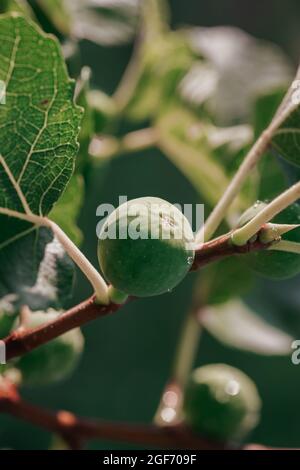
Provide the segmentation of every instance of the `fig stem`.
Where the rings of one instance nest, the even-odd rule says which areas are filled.
[[[289,100],[292,88],[291,86],[288,91],[269,126],[265,129],[247,154],[222,197],[212,211],[205,224],[200,230],[195,241],[202,240],[208,241],[216,231],[224,218],[228,209],[240,191],[244,182],[251,171],[256,165],[271,143],[273,137],[280,126],[289,115],[298,105]],[[299,72],[298,70],[297,77]]]
[[[279,213],[292,204],[300,198],[300,181],[278,196],[246,224],[242,227],[234,231],[231,236],[232,243],[237,246],[241,246],[245,245],[252,236],[259,232],[263,225],[271,220]]]
[[[156,130],[150,127],[130,132],[119,138],[109,136],[105,137],[94,137],[89,146],[89,153],[95,164],[96,164],[104,159],[112,158],[123,154],[136,152],[155,146],[157,142],[158,138]]]
[[[111,285],[111,286],[108,287],[108,294],[109,300],[113,303],[120,305],[124,303],[125,303],[128,298],[128,295],[125,293],[117,289]]]
[[[67,253],[84,274],[90,282],[94,289],[98,302],[106,305],[109,303],[108,294],[108,287],[101,275],[93,266],[85,256],[60,227],[54,222],[46,217],[33,214],[29,214],[20,212],[5,208],[0,208],[0,213],[5,215],[29,222],[38,227],[49,227],[62,245]]]
[[[291,253],[300,254],[300,243],[287,240],[281,240],[280,242],[276,244],[269,247],[269,250],[273,250],[287,252]]]

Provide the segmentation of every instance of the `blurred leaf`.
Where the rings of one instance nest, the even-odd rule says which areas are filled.
[[[61,34],[65,36],[69,36],[71,32],[72,22],[71,16],[66,5],[65,0],[36,0],[38,5],[54,26]]]
[[[218,85],[219,77],[217,70],[212,64],[202,61],[195,61],[191,68],[183,78],[179,85],[179,90],[182,97],[186,102],[198,107],[204,103],[213,96],[216,91]]]
[[[188,111],[182,106],[172,105],[157,119],[156,125],[159,135],[159,141],[158,145],[170,160],[177,166],[209,204],[214,205],[222,195],[229,183],[229,179],[226,174],[221,160],[218,162],[214,159],[213,152],[206,133],[207,129],[194,114]]]
[[[264,321],[251,310],[248,306],[238,299],[235,299],[219,306],[205,308],[201,315],[201,322],[209,332],[219,340],[229,346],[240,349],[250,351],[257,354],[268,355],[285,355],[291,353],[291,345],[293,341],[292,337]]]
[[[191,28],[187,30],[187,35],[194,50],[199,56],[204,57],[215,70],[218,79],[212,78],[210,82],[216,86],[211,88],[211,94],[208,104],[210,110],[220,123],[228,125],[234,122],[247,119],[257,96],[278,88],[287,86],[292,76],[292,71],[289,63],[285,56],[279,48],[264,41],[258,40],[237,28],[220,26],[208,28]],[[182,92],[184,97],[193,104],[197,104],[195,98],[197,94],[195,90],[195,76],[191,75],[191,81],[186,79]],[[198,80],[200,88],[202,87],[200,70]],[[200,100],[202,105],[202,97],[200,93]]]
[[[136,57],[137,64],[136,75],[136,83],[126,104],[125,111],[127,117],[135,121],[148,119],[157,115],[170,99],[174,100],[174,96],[177,92],[177,88],[181,80],[193,64],[195,57],[183,34],[175,32],[168,32],[155,38],[154,41],[145,41],[141,44]]]
[[[254,275],[251,271],[245,268],[245,266],[238,257],[229,257],[208,266],[203,270],[203,274],[200,278],[197,287],[199,297],[206,305],[213,305],[223,303],[227,301],[233,296],[242,295],[249,292],[253,284]]]
[[[56,308],[60,308],[64,307],[71,297],[73,287],[74,275],[74,265],[60,244],[53,236],[52,232],[45,228],[31,230],[31,232],[21,238],[17,239],[13,244],[8,245],[0,251],[0,310],[9,313],[17,312],[22,305],[27,305],[33,310],[46,309],[50,307]]]
[[[69,183],[66,190],[58,202],[54,207],[50,214],[50,218],[57,223],[60,227],[71,239],[76,245],[80,245],[82,241],[83,237],[82,233],[77,225],[77,220],[83,203],[84,195],[84,182],[81,176],[82,175],[74,174]]]
[[[2,4],[0,6],[0,13],[18,12],[18,13],[22,14],[27,17],[32,18],[33,18],[34,15],[32,10],[26,0],[2,0]]]
[[[86,39],[104,46],[124,44],[132,40],[136,30],[139,12],[139,0],[65,0],[66,4],[69,8],[73,18],[72,30],[72,34],[79,39]]]

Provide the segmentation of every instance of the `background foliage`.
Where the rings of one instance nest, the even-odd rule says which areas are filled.
[[[79,365],[72,377],[62,383],[40,388],[24,389],[24,396],[35,402],[49,407],[70,409],[78,414],[111,419],[131,421],[151,421],[163,387],[168,377],[176,343],[186,309],[190,301],[192,288],[196,276],[190,275],[172,294],[141,300],[126,307],[116,314],[83,328],[86,339],[85,352]],[[185,177],[157,150],[152,149],[112,160],[109,165],[104,163],[90,173],[79,225],[85,236],[81,247],[96,267],[96,207],[103,201],[117,205],[119,195],[125,194],[130,198],[151,195],[182,203],[202,202],[195,190]],[[300,367],[292,365],[290,356],[258,356],[250,352],[235,350],[222,344],[205,331],[201,340],[197,365],[212,362],[224,362],[240,368],[255,380],[263,400],[262,419],[251,440],[277,446],[299,446],[297,435],[300,416],[298,393],[300,385]],[[173,26],[192,24],[204,26],[228,24],[238,26],[257,37],[270,40],[283,47],[292,64],[298,60],[300,35],[297,21],[300,16],[300,4],[295,0],[289,0],[283,9],[282,2],[266,0],[242,4],[236,0],[204,2],[195,0],[187,2],[172,0],[170,4]],[[298,277],[279,283],[255,279],[251,289],[247,291],[246,300],[261,316],[295,337],[299,337],[300,330]],[[132,45],[105,46],[84,39],[80,44],[83,65],[88,65],[93,69],[92,84],[110,94],[115,90],[132,52]],[[0,447],[11,446],[15,448],[46,448],[49,444],[49,435],[27,424],[20,423],[8,417],[0,416]],[[91,289],[84,278],[78,273],[72,304],[89,295]],[[90,444],[95,448],[108,448],[108,443]],[[109,448],[127,448],[122,444],[109,443]],[[131,129],[127,123],[121,129],[122,133]],[[232,283],[236,276],[232,275]]]

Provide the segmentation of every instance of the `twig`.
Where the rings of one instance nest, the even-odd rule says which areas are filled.
[[[21,398],[15,386],[7,380],[3,379],[0,385],[0,412],[7,414],[61,436],[71,449],[76,449],[89,440],[103,440],[116,441],[157,448],[174,449],[209,450],[234,450],[238,448],[194,434],[190,429],[183,425],[161,427],[149,424],[137,424],[80,418],[67,411],[50,411],[38,406],[29,403]],[[269,448],[259,444],[246,444],[242,449],[253,450],[270,450],[275,448]]]
[[[196,252],[195,258],[191,270],[194,271],[213,262],[220,260],[229,256],[246,254],[250,252],[257,251],[269,248],[273,243],[262,243],[258,235],[255,241],[249,241],[242,246],[234,245],[231,241],[231,233],[229,233],[210,241],[203,244]]]
[[[255,166],[265,152],[272,143],[272,139],[281,125],[288,117],[299,105],[296,101],[294,104],[291,99],[291,95],[294,91],[292,86],[291,86],[282,102],[269,126],[265,129],[259,138],[254,144],[246,156],[243,161],[228,187],[208,218],[204,226],[200,231],[198,239],[207,241],[211,238],[219,226],[225,216],[228,209],[240,191],[249,173]],[[299,78],[300,69],[299,68],[295,79]]]
[[[212,450],[224,448],[224,444],[211,441],[194,434],[184,426],[164,427],[160,427],[152,425],[136,424],[131,424],[98,420],[91,420],[79,418],[72,413],[65,411],[52,412],[31,404],[22,399],[13,385],[7,382],[0,386],[0,412],[8,414],[52,432],[60,435],[72,448],[76,447],[78,442],[83,443],[88,440],[95,439],[111,440],[141,445],[163,448],[210,449]]]
[[[158,140],[157,131],[153,128],[150,127],[130,132],[120,138],[109,136],[95,136],[91,142],[89,148],[89,153],[94,163],[100,162],[104,159],[111,158],[129,153],[141,151],[156,145]]]
[[[272,135],[271,129],[267,129],[256,142],[247,155],[230,183],[222,197],[217,204],[208,218],[204,226],[199,233],[198,238],[199,240],[203,239],[207,241],[214,234],[225,215],[227,210],[241,189],[244,182],[249,173],[255,166],[264,152],[265,152],[270,142]]]
[[[95,294],[93,296],[72,308],[64,313],[56,319],[50,322],[33,329],[25,330],[15,331],[7,337],[3,339],[6,349],[6,361],[22,355],[48,342],[74,328],[79,327],[89,322],[118,310],[122,306],[110,302],[109,304],[103,305],[98,303]],[[230,233],[204,244],[197,250],[192,270],[196,270],[210,263],[231,255],[242,254],[257,250],[269,248],[270,244],[263,244],[258,240],[252,243],[248,243],[242,247],[236,246],[231,243]],[[129,296],[128,301],[132,299]]]
[[[64,313],[54,320],[33,329],[24,330],[24,329],[14,331],[7,337],[3,339],[6,349],[6,361],[24,354],[44,344],[74,328],[79,327],[91,321],[116,311],[121,306],[111,303],[107,305],[101,305],[97,303],[95,295],[77,305]]]
[[[242,245],[248,241],[251,237],[259,231],[263,224],[268,222],[287,207],[292,204],[300,198],[300,181],[282,193],[271,202],[254,217],[246,224],[242,227],[234,231],[232,235],[232,240],[234,244],[238,245]]]
[[[75,264],[80,268],[90,282],[93,287],[98,300],[105,304],[109,303],[108,294],[108,287],[101,275],[94,267],[67,235],[56,223],[46,217],[41,216],[31,213],[29,214],[0,207],[0,214],[7,215],[7,216],[26,221],[37,227],[46,227],[53,231],[53,232]]]

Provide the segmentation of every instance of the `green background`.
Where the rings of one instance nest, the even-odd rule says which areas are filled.
[[[23,393],[30,401],[53,409],[65,408],[81,415],[114,420],[148,422],[152,419],[163,387],[167,379],[184,315],[190,303],[193,275],[189,276],[172,294],[140,300],[127,306],[118,313],[90,324],[83,329],[86,339],[86,348],[79,367],[71,378],[59,384],[37,389],[24,389]],[[205,332],[200,343],[197,364],[224,362],[239,367],[255,380],[263,400],[262,421],[252,435],[251,440],[275,446],[299,446],[298,425],[300,418],[300,366],[292,365],[290,357],[269,358],[225,348]],[[85,235],[83,250],[96,267],[96,207],[103,202],[116,204],[120,195],[126,195],[130,198],[150,195],[164,198],[172,202],[187,203],[201,202],[187,180],[156,149],[145,152],[122,157],[113,161],[110,166],[100,168],[92,174],[80,220],[80,225]],[[227,24],[239,26],[255,36],[268,39],[282,46],[296,64],[299,55],[300,33],[300,0],[263,0],[251,1],[229,0],[212,0],[208,2],[200,0],[172,0],[172,22],[176,26],[191,24],[210,26]],[[264,315],[272,318],[274,322],[300,334],[300,297],[298,284],[300,279],[296,278],[287,283],[263,282],[249,294],[249,300]],[[110,94],[115,88],[131,54],[131,47],[104,48],[88,43],[82,43],[83,62],[94,69],[93,82]],[[51,440],[49,434],[32,426],[1,415],[0,420],[0,446],[18,449],[45,449]],[[90,295],[90,287],[79,274],[74,303]],[[92,448],[126,449],[131,447],[118,443],[103,442],[91,443]]]

